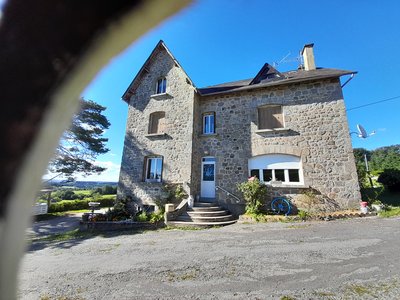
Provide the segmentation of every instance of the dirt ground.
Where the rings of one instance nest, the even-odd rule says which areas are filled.
[[[400,299],[400,218],[384,219],[373,217],[325,222],[245,224],[202,230],[161,230],[138,233],[109,234],[60,242],[34,242],[25,256],[20,269],[19,299],[287,299]]]

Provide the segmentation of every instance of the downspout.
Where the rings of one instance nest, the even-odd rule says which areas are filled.
[[[351,73],[351,74],[350,78],[347,79],[344,84],[341,85],[341,89],[342,88],[349,82],[354,78],[355,73]]]

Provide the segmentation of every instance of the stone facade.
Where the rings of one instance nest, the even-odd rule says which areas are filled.
[[[156,154],[163,158],[162,182],[189,183],[191,179],[191,170],[193,134],[194,87],[187,81],[187,77],[184,72],[174,61],[166,51],[160,51],[154,58],[154,62],[149,65],[146,72],[137,88],[135,95],[129,103],[128,116],[118,190],[118,197],[132,196],[140,204],[153,204],[162,192],[162,183],[156,182],[144,182],[145,158]],[[164,129],[164,134],[148,134],[150,114],[159,111],[165,112]],[[157,80],[162,77],[166,77],[168,84],[166,94],[154,96]]]
[[[238,183],[245,181],[249,176],[249,159],[267,154],[285,154],[300,158],[303,181],[301,185],[291,186],[273,183],[270,192],[278,191],[290,196],[295,204],[297,194],[310,187],[316,191],[336,209],[355,207],[360,199],[359,189],[339,76],[256,88],[250,90],[206,95],[196,89],[182,69],[165,46],[160,44],[145,64],[145,68],[134,81],[135,85],[133,94],[128,94],[129,109],[124,148],[118,191],[118,198],[129,195],[142,204],[154,204],[155,199],[160,196],[162,183],[152,183],[144,181],[145,158],[150,155],[161,155],[163,159],[163,182],[184,183],[189,195],[201,195],[201,177],[202,157],[215,157],[215,185],[221,188],[216,191],[216,201],[236,214],[243,213],[243,202],[228,194],[240,195],[236,187]],[[281,105],[285,126],[279,130],[258,130],[258,108],[266,105]],[[165,135],[148,135],[148,130],[150,114],[158,111],[165,112]],[[202,134],[203,113],[215,112],[215,134],[207,135]],[[167,94],[163,95],[153,96],[157,79],[165,76],[167,80]]]

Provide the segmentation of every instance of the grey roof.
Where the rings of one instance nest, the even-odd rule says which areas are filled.
[[[284,76],[277,78],[272,78],[269,80],[262,80],[260,83],[256,84],[253,82],[253,78],[249,79],[231,82],[210,86],[202,88],[198,88],[200,95],[205,96],[237,92],[254,89],[262,88],[272,86],[284,85],[294,83],[304,82],[317,80],[321,79],[332,78],[337,78],[344,75],[355,74],[355,71],[344,70],[324,68],[318,68],[315,70],[308,70],[310,71],[300,70],[279,73]]]

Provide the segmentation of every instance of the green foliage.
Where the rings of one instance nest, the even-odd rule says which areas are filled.
[[[136,217],[136,221],[141,222],[147,222],[148,220],[148,214],[147,216],[146,212],[142,211],[144,212],[142,212],[138,215]]]
[[[129,202],[132,200],[129,198],[124,198],[126,199],[121,199],[115,203],[114,207],[113,208],[108,210],[106,214],[108,220],[111,221],[115,221],[124,220],[132,218],[132,216],[128,208]]]
[[[363,148],[355,148],[357,149],[353,149],[353,151],[355,159],[357,173],[358,177],[358,181],[361,189],[367,186],[367,172],[366,168],[364,155],[366,154],[367,155],[367,159],[370,160],[371,158],[371,152]]]
[[[109,139],[102,137],[105,130],[109,128],[110,124],[106,117],[102,113],[106,108],[90,100],[81,99],[81,111],[74,116],[71,127],[65,131],[61,139],[54,158],[49,165],[49,171],[56,173],[61,173],[65,176],[71,176],[76,173],[90,174],[103,172],[106,169],[93,163],[99,154],[103,154],[109,151],[104,145]]]
[[[87,199],[83,200],[65,200],[55,203],[50,204],[50,206],[48,212],[50,213],[67,211],[74,210],[78,210],[89,209],[89,202],[92,202],[92,199]],[[107,198],[103,199],[100,199],[95,202],[100,202],[100,207],[109,207],[114,205],[115,199]]]
[[[107,185],[105,186],[94,189],[96,190],[94,191],[101,195],[112,195],[117,194],[117,188],[116,186]]]
[[[391,191],[400,191],[400,170],[396,169],[386,169],[379,175],[378,180],[378,182],[381,183]]]
[[[381,217],[387,217],[400,216],[400,207],[395,207],[388,206],[385,210],[380,212],[379,215]]]
[[[400,145],[393,145],[379,148],[369,151],[365,149],[361,148],[357,148],[353,150],[354,155],[356,163],[357,171],[360,178],[365,178],[366,170],[365,162],[364,158],[364,154],[366,154],[368,160],[370,172],[375,175],[385,169],[395,169],[400,170]]]
[[[162,221],[164,218],[163,211],[162,213],[159,209],[159,211],[151,213],[149,217],[149,219],[150,223],[155,224],[156,224]]]
[[[298,217],[302,220],[304,221],[308,219],[307,218],[309,217],[309,215],[306,211],[300,210],[298,212]]]
[[[181,184],[165,184],[164,186],[163,184],[163,189],[166,195],[165,203],[179,203],[184,199],[188,197],[188,196],[183,187]]]
[[[391,146],[383,147],[373,150],[371,156],[369,165],[370,165],[371,170],[375,170],[394,169],[400,170],[400,145],[393,145]]]
[[[181,184],[164,184],[163,187],[164,196],[156,199],[154,201],[158,208],[162,214],[165,212],[165,204],[170,203],[178,204],[179,203],[184,199],[188,197],[188,195]]]
[[[266,197],[267,193],[267,189],[266,185],[260,182],[258,178],[254,177],[250,177],[248,181],[241,183],[237,185],[239,191],[241,191],[246,202],[246,213],[251,214],[259,214],[262,204]]]

